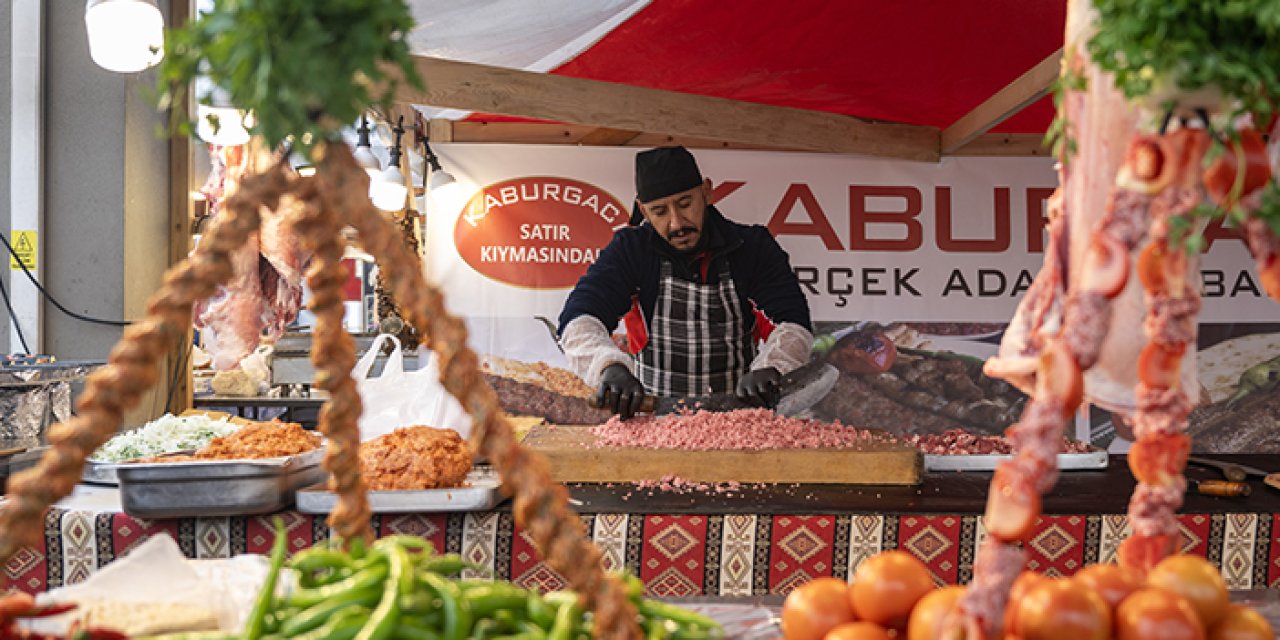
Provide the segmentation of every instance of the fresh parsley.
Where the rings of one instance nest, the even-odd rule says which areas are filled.
[[[172,109],[171,129],[189,135],[193,124],[184,109],[188,89],[197,76],[204,76],[226,91],[235,107],[254,113],[250,131],[275,146],[292,137],[295,145],[303,148],[332,137],[373,105],[389,106],[397,86],[397,77],[387,75],[388,66],[397,67],[413,86],[423,88],[405,37],[415,24],[410,11],[403,0],[216,0],[212,9],[166,35],[164,56],[158,75],[158,105]]]
[[[1131,99],[1166,93],[1171,88],[1183,93],[1216,88],[1229,103],[1229,114],[1254,113],[1256,123],[1267,123],[1280,95],[1280,0],[1093,0],[1098,13],[1097,31],[1088,44],[1090,55],[1101,68],[1115,74],[1117,86]]]

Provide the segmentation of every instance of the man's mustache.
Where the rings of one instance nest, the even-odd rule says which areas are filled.
[[[687,235],[698,232],[698,229],[695,227],[685,227],[670,233],[669,238],[674,239],[686,236]]]

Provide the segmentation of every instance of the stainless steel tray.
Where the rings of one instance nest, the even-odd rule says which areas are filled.
[[[105,462],[90,460],[86,460],[84,468],[82,472],[81,481],[85,483],[114,486],[119,484],[118,478],[116,472],[116,467],[126,463],[109,462]]]
[[[490,510],[504,499],[499,490],[500,481],[496,472],[490,468],[473,469],[467,477],[468,486],[442,489],[391,491],[368,491],[368,498],[373,513],[457,512]],[[299,490],[296,497],[298,510],[304,513],[317,514],[329,513],[337,505],[337,495],[327,489],[325,483]]]
[[[119,481],[122,507],[128,515],[143,518],[165,518],[203,516],[246,515],[269,513],[283,509],[292,504],[296,490],[325,480],[326,471],[319,466],[324,454],[322,448],[295,456],[256,460],[206,461],[120,464],[115,469]]]
[[[925,471],[993,471],[1000,462],[1013,457],[1007,454],[969,455],[941,455],[925,454],[924,459]],[[1105,450],[1096,450],[1085,453],[1058,453],[1058,466],[1060,470],[1098,470],[1107,468],[1109,457]]]

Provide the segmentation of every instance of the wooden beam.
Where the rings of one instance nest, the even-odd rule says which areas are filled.
[[[613,129],[601,127],[595,129],[588,133],[579,140],[578,144],[582,145],[597,146],[619,146],[627,144],[642,133],[638,131]]]
[[[570,125],[550,123],[512,122],[481,122],[460,121],[453,123],[453,142],[482,143],[528,144],[575,144],[595,128],[583,125]]]
[[[438,142],[443,143],[450,142],[454,142],[454,122],[450,120],[438,118],[432,118],[428,124],[428,138],[430,142]]]
[[[1019,157],[1037,156],[1044,157],[1050,156],[1051,148],[1044,146],[1044,136],[1040,134],[992,134],[988,133],[980,136],[946,156],[986,156]]]
[[[583,125],[568,125],[556,123],[456,121],[452,122],[453,142],[499,144],[584,144],[585,137],[600,129]],[[1048,156],[1049,149],[1042,146],[1043,136],[1039,134],[983,134],[948,156],[988,156],[1025,157]],[[743,149],[785,151],[795,151],[795,148],[732,143],[724,141],[670,135],[659,133],[637,133],[630,139],[616,146],[646,147],[682,145],[692,149]]]
[[[501,114],[632,131],[656,131],[676,135],[774,147],[931,161],[939,160],[939,132],[937,128],[893,123],[875,123],[837,114],[781,107],[546,74],[418,56],[415,67],[426,82],[426,90],[418,90],[401,81],[395,98],[400,102]]]
[[[941,154],[950,154],[1047,94],[1059,74],[1062,56],[1062,48],[1050,55],[947,128],[941,133]]]

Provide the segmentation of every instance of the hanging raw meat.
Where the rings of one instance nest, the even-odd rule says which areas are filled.
[[[301,247],[286,218],[301,205],[287,197],[276,212],[263,210],[261,231],[250,235],[244,245],[232,252],[233,278],[209,299],[197,304],[193,314],[195,326],[205,332],[205,346],[218,370],[233,369],[260,344],[265,329],[267,339],[276,340],[296,317],[301,306],[303,270],[309,256]],[[270,154],[264,150],[211,145],[212,172],[202,191],[208,200],[211,221],[219,217],[223,200],[237,191],[241,177],[258,172],[271,164]]]

